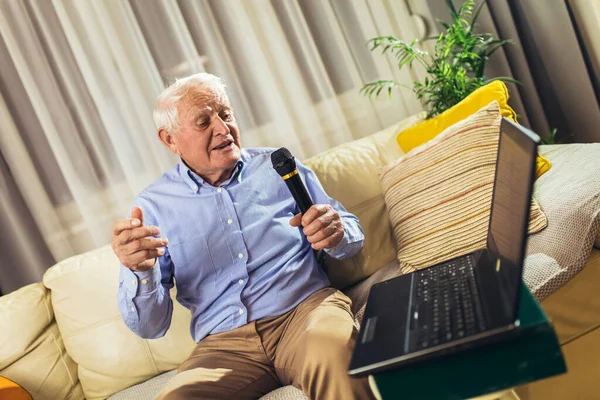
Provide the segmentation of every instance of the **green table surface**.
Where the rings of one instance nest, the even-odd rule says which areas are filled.
[[[508,340],[413,364],[409,366],[374,374],[371,379],[375,384],[383,400],[394,399],[411,400],[409,399],[461,400],[499,391],[519,385],[566,372],[566,367],[557,337],[548,318],[525,284],[523,284],[520,299],[519,313],[520,331],[518,335]]]

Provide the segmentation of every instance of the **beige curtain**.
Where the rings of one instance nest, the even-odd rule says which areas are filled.
[[[0,258],[0,289],[5,293],[38,279],[52,262],[109,243],[111,222],[126,215],[133,196],[177,161],[157,140],[151,116],[154,99],[168,81],[204,70],[225,77],[241,128],[243,146],[286,146],[301,159],[331,147],[370,134],[422,109],[410,91],[397,91],[391,99],[373,101],[358,95],[362,83],[378,78],[389,78],[409,84],[414,79],[409,71],[399,71],[392,60],[369,52],[364,42],[377,35],[392,34],[410,41],[418,34],[404,2],[393,0],[66,0],[0,0],[0,97],[2,178],[0,206],[3,242]]]

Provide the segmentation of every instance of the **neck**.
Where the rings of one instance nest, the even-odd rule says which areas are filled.
[[[235,168],[235,166],[232,168],[220,173],[221,174],[216,174],[212,176],[203,176],[203,175],[196,172],[205,182],[215,187],[219,186],[229,179],[230,179],[232,175]]]
[[[181,159],[182,162],[192,171],[204,180],[204,182],[212,186],[217,187],[229,179],[230,179],[237,164],[237,163],[232,167],[226,170],[213,173],[204,173],[197,170],[189,165],[185,160]]]

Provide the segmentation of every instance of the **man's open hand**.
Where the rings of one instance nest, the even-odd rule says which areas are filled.
[[[333,248],[340,242],[343,237],[344,233],[341,220],[339,213],[328,204],[318,204],[313,206],[304,214],[296,214],[290,221],[290,225],[298,227],[302,224],[304,234],[305,234],[313,249],[318,250]]]
[[[157,238],[151,237],[159,234],[159,228],[155,226],[144,226],[143,221],[143,213],[140,207],[134,207],[131,213],[131,219],[117,220],[113,225],[111,244],[114,252],[124,266],[134,271],[145,271],[150,269],[154,266],[156,257],[162,256],[165,253],[162,247],[168,244],[167,238]]]

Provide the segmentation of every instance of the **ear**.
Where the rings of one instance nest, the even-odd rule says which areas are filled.
[[[175,154],[180,155],[181,155],[177,142],[173,134],[163,128],[160,128],[158,132],[158,136],[162,143],[169,148],[169,150]]]

